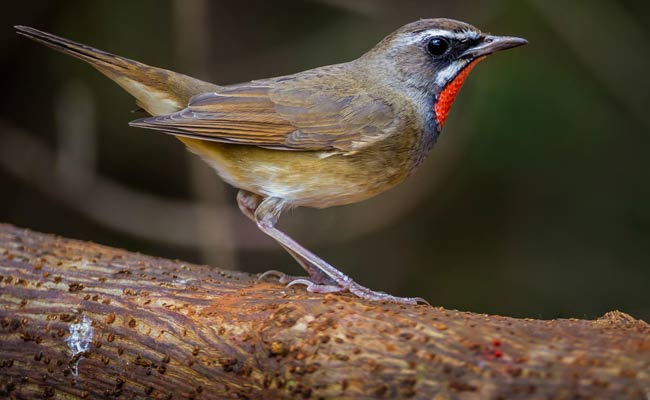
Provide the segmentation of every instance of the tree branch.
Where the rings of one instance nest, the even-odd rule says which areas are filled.
[[[0,224],[0,397],[21,398],[51,397],[82,398],[283,398],[446,398],[646,398],[650,393],[650,325],[616,311],[594,321],[572,319],[547,321],[488,316],[429,307],[371,303],[346,295],[319,295],[256,280],[253,276],[142,255],[85,242],[70,240]]]

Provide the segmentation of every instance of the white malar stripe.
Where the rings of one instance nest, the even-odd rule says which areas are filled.
[[[460,59],[454,62],[449,65],[440,71],[436,74],[435,83],[437,86],[442,88],[444,86],[451,80],[468,64],[467,60]]]

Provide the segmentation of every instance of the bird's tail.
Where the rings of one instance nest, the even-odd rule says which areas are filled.
[[[218,90],[219,86],[192,78],[182,74],[150,66],[78,43],[26,26],[14,26],[18,33],[58,51],[80,59],[86,62],[114,81],[133,96],[135,97],[137,104],[152,115],[159,115],[173,113],[186,107],[191,97],[197,94]]]

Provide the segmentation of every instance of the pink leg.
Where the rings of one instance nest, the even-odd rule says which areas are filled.
[[[303,247],[287,235],[277,229],[275,225],[285,205],[282,199],[274,198],[267,198],[263,199],[259,196],[241,190],[237,197],[240,207],[246,216],[252,211],[255,204],[253,219],[261,230],[273,238],[293,256],[309,274],[310,279],[301,278],[293,281],[288,285],[299,284],[307,284],[307,290],[314,292],[332,292],[339,288],[350,292],[363,299],[378,301],[384,301],[408,304],[427,303],[423,298],[410,298],[397,297],[381,292],[373,291],[356,283],[352,279],[311,252]],[[323,276],[327,277],[328,282],[323,282]]]
[[[317,285],[327,292],[343,291],[344,289],[336,285],[336,282],[323,273],[316,267],[310,264],[307,260],[284,245],[280,244],[301,266],[304,270],[310,274],[310,280],[303,277],[295,277],[276,270],[268,270],[260,275],[259,280],[269,276],[278,278],[278,281],[289,286],[302,283],[311,282],[311,285],[306,285],[310,288],[315,289]],[[237,196],[238,205],[243,214],[251,220],[256,223],[255,211],[264,199],[262,197],[248,192],[240,191]]]

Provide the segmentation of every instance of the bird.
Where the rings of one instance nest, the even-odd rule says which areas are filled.
[[[468,23],[446,18],[428,18],[409,23],[392,32],[367,52],[352,61],[319,67],[293,74],[227,85],[218,85],[112,54],[26,26],[15,26],[17,33],[84,61],[115,82],[134,97],[138,106],[151,116],[130,121],[129,126],[154,130],[175,136],[191,151],[208,163],[224,181],[238,189],[237,202],[242,213],[287,251],[308,274],[304,277],[295,277],[273,270],[261,275],[274,277],[286,286],[303,285],[312,293],[350,293],[364,300],[411,304],[427,303],[423,298],[396,296],[364,287],[277,228],[277,222],[284,211],[297,207],[325,208],[360,202],[394,187],[414,172],[432,150],[445,123],[452,104],[465,79],[476,64],[492,53],[526,44],[524,38],[486,34]]]

